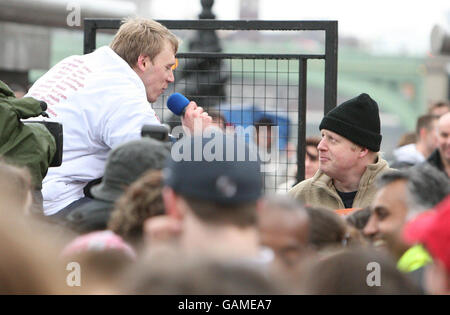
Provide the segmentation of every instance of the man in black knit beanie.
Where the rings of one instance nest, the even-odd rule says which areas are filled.
[[[322,139],[318,146],[320,167],[315,176],[296,185],[289,192],[293,197],[302,201],[307,205],[325,207],[333,210],[347,208],[363,208],[370,205],[376,191],[374,181],[382,173],[390,169],[387,162],[378,154],[382,137],[380,133],[380,122],[378,105],[368,94],[364,93],[343,103],[335,108],[325,115],[319,127],[321,131]]]

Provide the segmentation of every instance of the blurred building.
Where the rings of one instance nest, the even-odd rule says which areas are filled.
[[[239,9],[240,9],[239,18],[242,20],[257,20],[259,17],[259,13],[258,15],[259,9],[259,0],[240,0]]]
[[[433,102],[445,100],[450,100],[450,31],[440,26],[436,25],[433,29],[430,37],[431,49],[431,53],[426,60],[426,89],[429,102]],[[449,14],[449,21],[450,19],[450,12]]]
[[[0,0],[0,37],[2,41],[0,48],[0,79],[9,84],[15,84],[26,88],[29,84],[28,79],[29,69],[46,69],[50,68],[52,30],[56,28],[63,28],[75,31],[81,30],[83,25],[83,19],[88,17],[103,18],[121,18],[135,14],[137,10],[137,5],[129,1],[104,0],[15,0]]]

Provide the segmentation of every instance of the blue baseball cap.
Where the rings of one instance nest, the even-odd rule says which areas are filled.
[[[256,152],[250,148],[241,136],[218,133],[210,137],[203,136],[185,137],[173,145],[171,155],[163,172],[164,184],[170,187],[179,195],[217,203],[224,205],[245,203],[258,200],[262,194],[262,184],[261,165]]]

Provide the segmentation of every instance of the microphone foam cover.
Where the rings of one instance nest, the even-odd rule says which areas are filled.
[[[168,98],[167,102],[167,106],[175,115],[180,116],[183,112],[184,108],[188,105],[190,101],[183,95],[179,93],[174,93]]]

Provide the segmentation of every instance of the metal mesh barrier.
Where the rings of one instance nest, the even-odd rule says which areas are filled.
[[[270,54],[203,52],[177,53],[179,64],[175,72],[175,80],[153,106],[162,121],[173,127],[179,124],[179,119],[171,114],[165,105],[168,97],[175,92],[181,92],[189,99],[194,101],[216,117],[222,117],[229,132],[241,132],[249,141],[257,144],[265,154],[262,158],[264,169],[264,185],[266,192],[285,192],[294,184],[304,178],[306,112],[307,62],[312,59],[323,59],[325,64],[324,114],[336,106],[337,64],[337,22],[333,21],[232,21],[199,20],[195,21],[158,21],[170,29],[197,30],[203,31],[222,30],[287,30],[291,31],[312,30],[325,30],[325,54]],[[120,20],[86,19],[85,24],[85,53],[95,50],[95,33],[97,29],[104,28],[117,29],[120,25]]]

